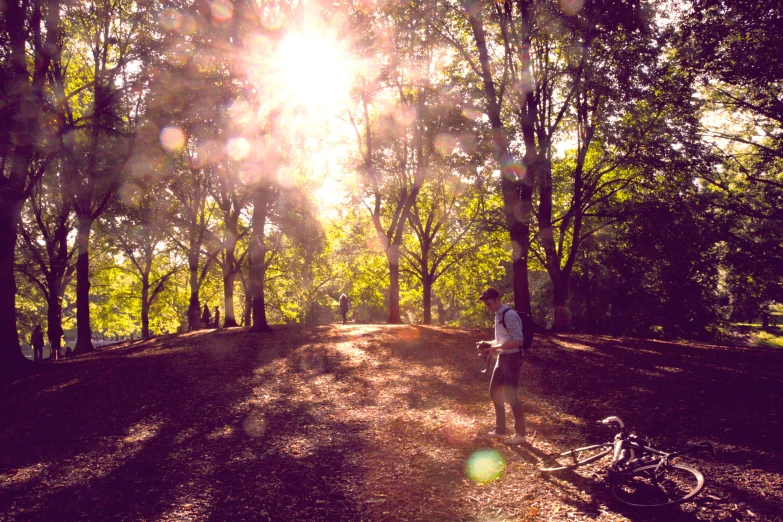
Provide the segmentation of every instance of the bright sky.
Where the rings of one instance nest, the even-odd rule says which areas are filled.
[[[227,157],[240,162],[251,156],[265,157],[263,150],[270,147],[284,152],[288,159],[285,169],[277,171],[282,182],[296,176],[297,182],[310,183],[309,191],[324,213],[331,213],[342,204],[348,192],[352,174],[346,163],[357,151],[356,137],[347,115],[353,104],[351,93],[356,76],[361,70],[351,51],[349,39],[338,35],[339,23],[331,24],[316,15],[308,17],[279,33],[259,34],[249,38],[237,64],[244,72],[253,96],[239,98],[230,107],[227,116],[231,123],[233,134],[219,141],[214,140],[199,144],[195,153],[196,160],[208,163]],[[160,129],[159,140],[164,149],[174,152],[188,146],[189,138],[185,130],[175,124]],[[161,20],[166,29],[188,35],[193,31],[187,15],[171,9],[163,13]],[[234,15],[230,3],[217,0],[211,4],[213,20],[223,23]],[[268,127],[272,112],[277,113],[275,129],[268,137],[259,127]],[[242,176],[258,176],[256,167]]]
[[[356,149],[355,138],[345,116],[352,103],[351,90],[358,68],[345,41],[339,40],[336,31],[321,21],[308,21],[301,30],[290,30],[276,46],[269,46],[269,42],[259,41],[260,66],[256,71],[258,84],[262,91],[276,94],[270,103],[281,111],[280,138],[292,140],[297,145],[298,159],[303,161],[297,166],[304,177],[309,178],[313,184],[313,193],[323,212],[327,212],[341,204],[346,195],[344,162]],[[263,55],[269,48],[274,49],[274,55]]]

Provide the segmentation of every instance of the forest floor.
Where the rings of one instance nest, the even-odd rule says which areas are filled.
[[[313,328],[279,327],[271,334],[251,334],[240,328],[163,337],[101,348],[93,353],[39,366],[24,377],[0,377],[0,520],[256,521],[323,520],[637,521],[774,521],[783,517],[783,458],[780,415],[783,410],[783,351],[578,335],[539,336],[523,367],[523,399],[532,444],[512,448],[484,437],[493,426],[487,376],[480,374],[473,343],[490,336],[489,331],[347,323]],[[542,456],[579,444],[608,440],[610,433],[594,421],[615,414],[659,447],[676,449],[691,440],[714,442],[718,455],[687,458],[707,476],[707,488],[695,501],[662,512],[629,512],[612,500],[602,465],[561,476],[546,476],[536,470]],[[499,463],[495,480],[475,463]]]

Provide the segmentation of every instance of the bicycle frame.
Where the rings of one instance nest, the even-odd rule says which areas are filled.
[[[650,465],[657,462],[656,471],[667,464],[673,459],[680,456],[698,451],[708,451],[714,454],[715,450],[711,443],[691,443],[692,447],[674,452],[667,452],[653,447],[646,441],[633,434],[626,431],[623,422],[617,417],[610,417],[599,422],[606,424],[613,422],[620,424],[620,431],[615,436],[613,444],[612,462],[609,468],[610,479],[621,475],[631,473],[637,468]]]
[[[616,423],[619,427],[613,441],[576,448],[553,455],[543,460],[540,470],[546,473],[552,473],[574,469],[597,461],[611,454],[612,461],[608,469],[608,477],[615,498],[628,506],[644,508],[670,506],[691,500],[703,489],[705,482],[703,474],[693,467],[672,461],[678,456],[697,451],[709,450],[714,453],[714,449],[711,443],[694,444],[689,448],[672,452],[663,451],[650,445],[650,443],[627,431],[622,421],[617,417],[609,417],[600,422],[604,424]]]

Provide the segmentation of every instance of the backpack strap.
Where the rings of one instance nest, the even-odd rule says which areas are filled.
[[[504,328],[508,333],[507,327],[505,321],[505,317],[506,313],[510,310],[510,307],[503,311],[500,321]]]
[[[511,310],[511,308],[507,306],[507,309],[503,311],[500,321],[507,333],[509,333],[505,322],[505,317],[507,312]],[[520,317],[520,321],[522,324],[522,328],[523,340],[525,335],[524,328],[521,316]],[[524,354],[524,350],[521,345],[518,349],[521,354]]]

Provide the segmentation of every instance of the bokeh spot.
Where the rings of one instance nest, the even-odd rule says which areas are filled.
[[[403,341],[409,342],[418,339],[419,335],[419,329],[411,327],[407,327],[398,331],[398,337]]]
[[[244,160],[249,155],[250,147],[249,143],[244,137],[230,138],[226,145],[226,152],[230,158],[236,161]]]
[[[301,370],[315,374],[320,374],[326,371],[327,365],[327,359],[324,353],[307,350],[301,356],[299,362],[299,366]]]
[[[569,16],[574,16],[580,11],[584,4],[584,0],[559,0],[560,6],[563,13]]]
[[[264,434],[266,427],[266,422],[262,415],[255,413],[251,413],[245,420],[243,424],[243,428],[246,434],[252,438],[256,438],[261,436]]]
[[[183,18],[182,13],[177,10],[172,8],[168,8],[163,11],[160,15],[159,19],[162,26],[166,29],[170,31],[178,30],[182,26]]]
[[[488,449],[486,450],[480,450],[472,454],[466,462],[465,467],[466,476],[473,481],[481,483],[487,483],[495,480],[501,477],[505,470],[505,460],[501,454],[495,450]]]
[[[227,0],[214,0],[210,5],[212,18],[218,22],[224,22],[230,20],[233,16],[234,12],[234,8],[231,2]]]
[[[183,130],[176,126],[167,126],[162,129],[159,136],[159,140],[163,148],[169,152],[175,152],[179,150],[184,146],[186,137]]]

